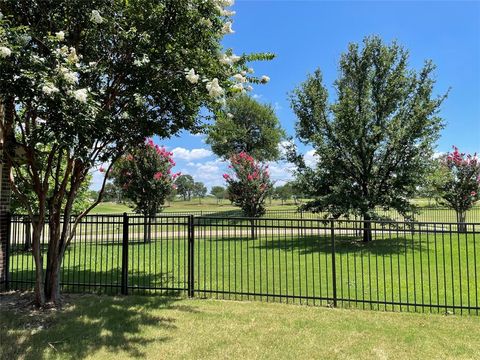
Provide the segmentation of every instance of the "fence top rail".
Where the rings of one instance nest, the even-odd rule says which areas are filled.
[[[268,222],[273,223],[277,222],[277,226],[284,226],[284,224],[289,222],[305,226],[307,223],[319,223],[328,224],[332,222],[339,224],[359,224],[358,227],[362,227],[366,224],[377,225],[403,225],[404,227],[425,226],[433,225],[437,227],[447,227],[457,226],[460,224],[469,227],[476,227],[480,228],[480,222],[446,222],[424,221],[402,221],[382,219],[367,220],[357,219],[336,219],[332,218],[316,219],[309,218],[305,219],[293,218],[252,217],[236,216],[218,216],[202,215],[194,218],[199,226],[201,221],[207,221],[210,223],[224,221],[248,221],[256,223],[264,223]],[[114,215],[108,214],[106,215],[95,214],[91,215],[86,215],[81,221],[81,223],[102,223],[113,224],[122,223],[123,219],[123,215]],[[152,223],[160,219],[176,219],[186,221],[191,215],[171,215],[163,213],[150,217]],[[133,221],[144,220],[146,216],[138,214],[127,214],[128,219]],[[25,217],[24,215],[11,215],[12,222],[23,222]],[[137,224],[135,221],[131,224]],[[280,221],[283,225],[279,225]]]

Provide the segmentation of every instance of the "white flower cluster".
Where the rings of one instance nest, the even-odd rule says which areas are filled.
[[[90,18],[91,21],[96,24],[100,24],[104,22],[104,18],[101,16],[99,11],[97,10],[92,10]]]
[[[64,31],[60,31],[56,33],[55,36],[58,41],[63,41],[65,38],[65,33]]]
[[[214,98],[218,98],[224,95],[224,90],[219,84],[219,82],[217,78],[215,78],[211,81],[208,81],[206,85],[206,88],[209,93],[209,97],[210,96]]]
[[[225,7],[229,7],[234,5],[234,0],[216,0],[216,6],[222,16],[231,17],[229,16],[233,16],[237,13],[234,11],[233,11],[225,9]]]
[[[234,54],[230,55],[224,54],[222,54],[219,60],[221,64],[230,65],[232,65],[237,62],[241,59],[241,57]]]
[[[73,84],[78,84],[79,80],[79,76],[78,73],[74,72],[69,69],[65,67],[61,66],[58,70],[61,76],[66,82],[68,84],[75,85]]]
[[[226,21],[228,22],[225,22],[222,29],[222,33],[226,35],[235,33],[235,32],[232,28],[232,22],[230,21]]]
[[[66,59],[67,62],[71,64],[76,64],[80,60],[80,56],[77,55],[75,48],[71,47],[69,48],[65,45],[60,48],[57,48],[55,51],[58,55]]]
[[[136,105],[140,107],[145,105],[145,100],[139,93],[135,93],[134,96],[135,101]]]
[[[82,88],[84,89],[79,89],[74,91],[71,93],[74,98],[78,101],[82,103],[86,103],[88,98],[88,89]]]
[[[7,47],[3,46],[0,46],[0,58],[6,58],[10,56],[11,56],[12,51]]]
[[[200,77],[200,75],[196,74],[194,68],[189,69],[191,70],[186,69],[186,78],[190,83],[194,84],[198,83],[198,81]]]
[[[49,82],[46,82],[44,86],[42,88],[43,93],[45,93],[46,95],[50,95],[59,92],[59,89],[53,84]]]
[[[270,77],[269,77],[265,75],[263,75],[261,79],[261,83],[265,84],[269,82],[270,81]]]
[[[134,65],[138,67],[140,67],[144,65],[149,63],[150,61],[149,57],[145,54],[144,54],[142,58],[143,59],[137,59],[134,61]]]

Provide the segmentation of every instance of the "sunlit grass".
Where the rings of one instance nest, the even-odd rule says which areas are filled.
[[[114,297],[89,295],[71,297],[62,311],[33,312],[25,309],[12,310],[9,303],[16,304],[17,296],[2,296],[0,331],[0,359],[99,359],[106,360],[137,359],[314,359],[476,359],[480,351],[480,323],[476,317],[362,311],[254,302],[244,302],[205,300],[182,300],[161,296],[140,296]]]

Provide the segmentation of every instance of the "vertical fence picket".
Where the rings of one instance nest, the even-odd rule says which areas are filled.
[[[128,265],[129,259],[128,252],[129,230],[129,218],[127,213],[123,213],[123,221],[122,244],[122,264],[121,287],[121,293],[124,295],[128,295]]]
[[[188,296],[193,298],[194,294],[194,265],[195,267],[194,260],[194,237],[195,239],[194,230],[194,216],[190,215],[188,218]]]
[[[331,245],[332,263],[332,270],[331,268],[332,276],[332,286],[333,302],[333,306],[337,308],[337,291],[336,270],[336,259],[335,238],[335,227],[334,220],[330,220]]]

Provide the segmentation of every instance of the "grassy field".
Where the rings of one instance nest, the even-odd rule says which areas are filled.
[[[408,233],[376,232],[374,241],[363,245],[351,230],[336,234],[336,275],[337,297],[346,300],[340,302],[339,306],[375,309],[442,312],[455,311],[451,305],[478,307],[480,291],[480,267],[476,265],[480,256],[479,234]],[[203,228],[195,232],[195,288],[199,296],[211,296],[219,298],[294,302],[291,297],[303,297],[295,302],[322,305],[330,305],[333,294],[332,260],[330,236],[320,230],[284,229],[264,229],[252,240],[246,233],[236,230]],[[131,239],[129,247],[129,284],[134,292],[143,292],[142,288],[164,288],[187,289],[187,240],[185,231],[168,228],[162,232],[154,233],[153,242],[145,244],[141,236]],[[68,248],[63,265],[62,279],[66,290],[80,292],[119,292],[118,288],[107,287],[112,285],[119,286],[121,279],[121,236],[100,239],[84,237]],[[10,261],[11,281],[32,281],[34,276],[31,254],[14,249]],[[411,305],[386,305],[395,302],[406,304],[432,304],[440,307],[425,308]],[[364,300],[377,302],[371,306]],[[321,302],[312,298],[325,298]]]
[[[40,312],[22,308],[28,295],[1,295],[0,321],[0,359],[53,359],[57,360],[90,359],[114,360],[129,359],[380,359],[478,359],[480,352],[480,322],[474,317],[375,312],[265,303],[206,300],[183,300],[160,296],[143,296],[113,297],[89,295],[68,297],[64,310]]]
[[[163,214],[174,213],[203,212],[207,215],[212,212],[217,214],[226,216],[229,213],[238,213],[234,216],[240,216],[239,208],[232,206],[229,202],[225,200],[217,204],[217,200],[210,198],[205,198],[200,204],[198,200],[186,201],[176,201],[172,202],[164,209]],[[442,210],[432,209],[427,206],[432,203],[425,199],[416,199],[415,201],[419,206],[419,213],[417,216],[417,221],[432,222],[451,222],[453,223],[457,221],[455,211],[446,209]],[[267,202],[267,213],[266,217],[285,218],[295,218],[300,216],[294,213],[298,206],[292,202],[288,202],[283,205],[280,200],[273,200],[271,203]],[[132,209],[123,204],[106,202],[99,204],[96,208],[92,210],[91,214],[120,214],[124,212],[132,212]],[[467,213],[467,222],[473,222],[480,223],[480,209],[477,208]],[[394,211],[384,212],[379,210],[379,214],[399,220],[403,219]],[[287,214],[281,214],[284,210]],[[322,217],[322,214],[314,216]]]

